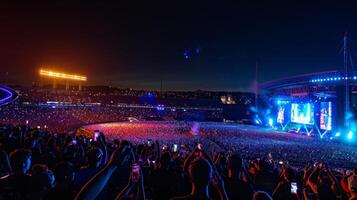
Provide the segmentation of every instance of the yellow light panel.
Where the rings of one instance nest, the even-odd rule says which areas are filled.
[[[40,69],[40,75],[42,76],[46,76],[56,78],[67,79],[79,81],[87,81],[87,77],[85,76],[76,75],[61,73],[48,70]]]

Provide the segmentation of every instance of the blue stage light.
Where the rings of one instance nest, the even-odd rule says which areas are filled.
[[[337,132],[335,135],[335,137],[339,137],[341,135],[340,132]]]
[[[348,136],[347,136],[350,141],[353,137],[353,133],[354,132],[350,131],[348,132]]]
[[[273,119],[271,118],[269,118],[268,121],[269,126],[272,127],[273,125]]]
[[[357,78],[355,75],[353,78],[355,81]]]

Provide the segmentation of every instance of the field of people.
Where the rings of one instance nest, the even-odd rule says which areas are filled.
[[[114,139],[127,140],[133,143],[139,144],[145,142],[149,139],[158,140],[162,143],[173,145],[174,144],[189,144],[193,145],[200,141],[208,144],[204,147],[218,151],[229,151],[238,152],[245,158],[250,159],[260,157],[266,157],[270,153],[273,158],[283,161],[288,161],[296,166],[304,166],[307,161],[315,162],[316,161],[322,161],[336,167],[352,167],[357,165],[357,147],[347,144],[342,144],[336,141],[325,140],[321,140],[304,135],[275,131],[268,128],[230,123],[202,122],[182,122],[172,121],[170,122],[126,122],[108,123],[88,125],[83,127],[89,135],[93,134],[96,129],[104,133],[108,139]]]

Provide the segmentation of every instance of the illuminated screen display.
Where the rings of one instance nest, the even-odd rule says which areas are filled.
[[[284,105],[280,105],[278,109],[277,119],[277,123],[281,123],[280,124],[284,123],[285,106]]]
[[[320,111],[320,129],[325,130],[331,130],[332,128],[332,103],[330,102],[321,102]]]
[[[292,103],[291,106],[291,121],[296,123],[312,125],[314,124],[314,105],[310,103],[301,103],[303,104]]]

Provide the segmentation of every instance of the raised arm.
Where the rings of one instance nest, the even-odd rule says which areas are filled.
[[[310,175],[308,179],[307,184],[312,190],[316,195],[317,193],[317,185],[315,181],[313,180],[316,179],[317,173],[319,170],[319,166],[316,166],[316,167],[312,173]],[[321,164],[322,163],[318,164],[321,165]]]
[[[101,192],[108,182],[111,176],[115,171],[119,165],[123,157],[125,149],[120,148],[122,149],[118,149],[113,152],[109,161],[105,167],[101,170],[91,179],[86,183],[74,199],[78,200],[91,199],[95,199],[100,192]]]
[[[140,171],[140,177],[136,182],[136,180],[133,176],[133,174],[130,175],[128,185],[120,192],[116,198],[116,200],[119,200],[126,197],[135,189],[137,189],[136,199],[139,200],[144,200],[146,199],[144,187],[144,179],[141,168]]]

